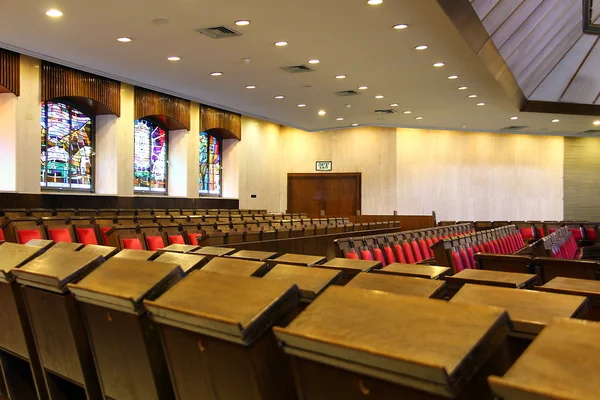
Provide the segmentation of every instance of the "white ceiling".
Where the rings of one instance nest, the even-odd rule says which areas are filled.
[[[571,134],[595,128],[591,123],[600,117],[519,113],[434,0],[386,0],[379,6],[368,6],[366,0],[308,0],[293,2],[277,0],[120,0],[87,1],[79,0],[0,0],[0,46],[201,102],[307,130],[323,130],[357,124],[424,128],[496,131],[510,125],[527,125],[525,132],[552,134]],[[241,37],[215,40],[199,34],[194,29],[225,25],[244,33]],[[310,59],[320,59],[313,73],[289,74],[278,67],[306,63]],[[333,95],[335,91],[357,89],[361,84],[370,87],[358,96],[346,98]],[[389,108],[391,103],[399,103],[398,114],[381,117],[374,113],[374,109]],[[60,9],[65,15],[54,20],[44,14],[50,8]],[[250,19],[250,26],[236,27],[234,20]],[[116,37],[132,36],[132,43],[118,43]],[[409,24],[408,30],[393,30],[392,26],[401,23]],[[160,18],[169,20],[168,24],[158,25],[151,21]],[[279,39],[289,42],[287,47],[273,46]],[[414,46],[428,44],[429,50],[415,51]],[[166,61],[172,55],[181,56],[180,62]],[[446,62],[444,68],[433,68],[433,62]],[[224,72],[222,77],[210,77],[212,71]],[[326,117],[316,115],[320,109],[328,111]],[[447,80],[448,75],[459,75],[459,80]],[[470,93],[478,93],[478,99],[466,98]],[[348,75],[345,80],[334,79],[339,74]],[[246,90],[245,85],[256,85],[258,89]],[[246,57],[252,58],[248,65],[240,60]],[[469,90],[456,90],[461,85],[469,86]],[[307,103],[307,108],[297,108],[298,103]],[[287,96],[282,100],[274,99],[277,94]],[[486,102],[486,106],[475,106],[478,101]],[[560,118],[560,123],[551,123],[552,118]],[[510,116],[518,116],[520,120],[510,121]],[[404,115],[403,110],[411,110],[412,114]],[[385,99],[374,99],[380,93]],[[422,122],[414,119],[423,116]]]

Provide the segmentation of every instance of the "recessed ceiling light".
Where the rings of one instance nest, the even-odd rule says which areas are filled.
[[[49,9],[46,13],[47,16],[55,18],[63,16],[63,13],[60,11],[56,9]]]
[[[413,112],[409,110],[407,110],[403,112],[405,113],[403,114],[410,114]]]
[[[289,45],[288,44],[288,42],[284,41],[277,41],[279,42],[275,42],[275,46],[281,47]]]
[[[354,123],[350,125],[354,127],[355,127],[359,125],[360,124]]]
[[[390,104],[390,107],[397,107],[400,105],[397,103],[394,103]]]
[[[359,86],[358,89],[361,90],[365,90],[369,88],[366,86]]]
[[[433,65],[433,66],[438,68],[441,67],[442,67],[446,64],[442,62],[438,62],[434,64]]]
[[[375,98],[378,99],[382,99],[385,97],[382,95],[376,95]]]
[[[303,107],[306,107],[306,104],[299,104],[296,106],[301,108]]]
[[[343,121],[345,119],[342,117],[340,117],[335,120],[339,121]]]
[[[409,26],[405,24],[398,24],[393,26],[394,29],[399,30],[405,29]]]
[[[471,98],[476,98],[479,96],[476,94],[472,94],[467,97]]]
[[[594,121],[593,124],[593,125],[598,126],[600,125],[600,120],[596,120],[598,121]]]
[[[367,4],[372,5],[378,5],[383,3],[383,0],[368,0],[367,3]]]
[[[557,123],[561,121],[558,119],[554,119],[550,122]]]
[[[246,26],[250,24],[250,21],[248,20],[239,20],[234,23],[238,26]]]
[[[469,88],[466,86],[462,86],[457,88],[459,89],[457,90],[465,90]]]
[[[478,104],[477,102],[477,106],[484,106],[487,104],[483,102],[479,102]]]
[[[279,95],[275,96],[275,99],[284,99],[284,96],[282,95]]]
[[[513,116],[509,118],[512,120],[516,120],[519,118],[517,116]]]
[[[117,38],[117,41],[124,43],[127,43],[132,41],[132,39],[128,37],[119,37],[121,38]]]
[[[458,76],[454,75],[450,75],[452,76],[448,76],[448,78],[449,80],[453,80],[458,79]]]
[[[419,116],[414,119],[418,120],[422,120],[424,118],[421,116]]]
[[[415,49],[416,50],[425,50],[429,47],[425,45],[418,45],[420,46],[416,46]]]
[[[177,56],[171,56],[167,58],[169,61],[179,61],[181,58]]]
[[[254,85],[249,85],[244,88],[248,89],[254,89],[257,87]]]
[[[320,63],[320,61],[316,59],[312,59],[307,62],[310,64],[316,64]]]
[[[318,113],[318,115],[322,116],[326,115],[326,111],[324,110],[319,110]]]
[[[334,77],[337,79],[345,79],[346,77],[346,75],[338,75]]]
[[[222,72],[211,72],[210,75],[213,76],[221,76],[223,75]]]

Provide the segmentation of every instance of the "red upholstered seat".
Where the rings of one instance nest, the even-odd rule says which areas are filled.
[[[434,244],[438,243],[440,239],[436,236],[435,235],[432,239],[433,243]]]
[[[509,252],[505,238],[499,238],[497,241],[498,245],[500,249],[500,253],[503,254],[508,254]]]
[[[188,239],[191,245],[198,245],[198,239],[203,237],[203,234],[201,233],[191,233],[189,234],[188,235]]]
[[[49,229],[48,234],[49,232],[50,239],[54,241],[55,242],[65,242],[72,243],[72,239],[68,229],[66,228],[61,228],[57,229]]]
[[[451,258],[453,266],[454,266],[455,272],[459,272],[463,270],[464,268],[459,255],[458,252],[454,251],[452,251],[451,254]]]
[[[354,259],[358,260],[359,258],[358,254],[356,252],[352,251],[347,251],[345,255],[345,258],[350,259]]]
[[[18,240],[20,244],[25,244],[31,240],[36,239],[41,239],[41,235],[39,230],[20,230],[16,233],[18,233]]]
[[[381,262],[383,267],[384,267],[387,265],[382,251],[378,248],[373,248],[373,252],[374,258],[375,260]]]
[[[496,253],[494,247],[493,247],[491,242],[484,242],[483,247],[484,245],[485,252],[488,253],[494,254]]]
[[[419,262],[423,260],[423,256],[422,255],[419,246],[416,241],[412,240],[410,244],[414,257],[415,262]]]
[[[172,244],[185,244],[185,241],[183,236],[181,235],[171,235],[173,236],[168,236],[169,243]]]
[[[428,252],[429,254],[429,258],[433,258],[434,257],[434,253],[432,249],[433,244],[434,244],[431,238],[429,237],[428,236],[425,240],[427,247]]]
[[[163,238],[160,236],[147,236],[146,239],[147,246],[150,251],[156,251],[156,250],[164,248],[165,246]]]
[[[461,263],[465,269],[470,269],[470,263],[468,257],[468,255],[465,249],[460,249],[459,252],[460,259]]]
[[[75,230],[78,242],[84,244],[85,246],[90,245],[96,245],[98,244],[96,235],[93,228],[76,228]]]
[[[526,239],[535,239],[534,230],[533,232],[533,227],[530,227],[526,228],[520,228],[519,230],[521,234],[522,237]]]
[[[486,251],[483,244],[480,243],[475,245],[476,250],[474,251],[478,252],[485,253]]]
[[[402,246],[406,261],[406,263],[410,264],[414,264],[415,263],[415,259],[409,243],[408,242],[404,242],[402,245]]]
[[[361,259],[366,260],[373,260],[373,254],[367,249],[364,249],[360,250]]]
[[[470,267],[472,269],[476,269],[476,263],[474,257],[475,252],[474,252],[473,248],[470,247],[466,249],[466,250],[469,261]]]
[[[397,262],[405,264],[407,263],[404,253],[400,244],[396,243],[393,248],[396,260],[397,260]]]
[[[427,244],[424,239],[420,238],[419,240],[418,238],[418,244],[420,251],[421,255],[423,258],[424,259],[430,258],[429,250],[430,250],[427,245]]]
[[[396,261],[396,260],[393,249],[387,244],[386,243],[383,247],[383,251],[388,264],[397,262]]]
[[[543,227],[538,227],[537,230],[538,234],[538,238],[540,238],[540,239],[544,237],[545,237],[545,233]]]
[[[502,252],[499,245],[498,241],[495,239],[491,241],[491,245],[494,250],[494,253],[497,254],[502,254]]]
[[[1,228],[0,231],[0,241],[5,241],[4,231]]]
[[[591,241],[596,242],[596,234],[595,229],[591,228],[587,228],[586,231],[587,239]],[[0,236],[2,233],[3,232],[0,232]]]
[[[127,239],[122,239],[124,249],[133,249],[142,250],[143,248],[141,242],[139,238],[125,238]]]
[[[574,229],[570,229],[571,234],[572,232],[572,237],[577,241],[583,240],[583,236],[581,230],[582,229],[576,228]]]
[[[100,229],[101,231],[104,245],[109,245],[109,240],[107,235],[105,234],[112,228],[110,227],[101,227]]]

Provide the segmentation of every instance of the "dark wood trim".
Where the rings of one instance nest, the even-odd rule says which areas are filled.
[[[117,81],[42,60],[41,69],[41,101],[53,100],[57,101],[66,100],[89,115],[101,115],[112,114],[120,117],[121,95],[121,83]]]
[[[234,113],[203,105],[200,105],[200,125],[201,131],[207,132],[212,135],[224,139],[234,139],[241,140],[241,115]]]
[[[189,131],[191,126],[191,103],[190,101],[139,87],[135,87],[134,100],[134,119],[151,118],[167,129],[172,130],[185,129]]]
[[[600,105],[592,104],[565,103],[530,100],[526,102],[525,106],[521,111],[541,113],[560,114],[587,115],[592,116],[596,116],[600,114]]]
[[[20,54],[4,49],[0,49],[0,93],[12,93],[19,97],[20,94]]]

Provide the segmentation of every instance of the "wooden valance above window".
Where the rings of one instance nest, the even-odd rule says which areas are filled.
[[[201,131],[207,132],[222,139],[234,139],[241,140],[241,115],[211,107],[203,105],[201,105],[200,122]]]
[[[187,100],[139,87],[135,87],[135,92],[134,101],[135,105],[134,114],[136,120],[142,118],[149,118],[154,120],[169,130],[174,130],[183,129],[190,130],[191,118],[190,114],[191,102]]]
[[[0,93],[12,93],[19,97],[20,94],[20,54],[4,49],[0,49]]]

